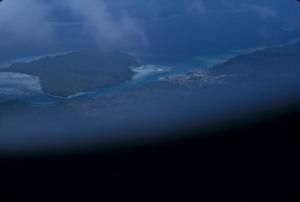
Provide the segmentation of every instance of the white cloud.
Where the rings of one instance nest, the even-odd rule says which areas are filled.
[[[107,3],[103,0],[91,0],[87,1],[83,0],[67,0],[56,2],[58,1],[30,0],[23,1],[13,0],[9,0],[7,1],[3,1],[0,6],[0,46],[5,44],[21,44],[23,43],[32,45],[37,44],[41,46],[46,43],[59,43],[59,39],[64,40],[59,38],[55,24],[51,22],[54,12],[58,10],[66,15],[70,14],[77,19],[79,23],[82,23],[85,29],[86,36],[93,39],[100,47],[117,47],[129,45],[133,43],[140,44],[146,44],[146,38],[142,28],[125,12],[117,16],[112,13]],[[83,36],[79,33],[74,33],[75,36]]]
[[[204,4],[202,0],[195,0],[193,4],[194,8],[196,9],[198,13],[202,14],[206,14],[207,10],[207,9]]]
[[[276,10],[269,7],[262,6],[256,5],[247,5],[246,7],[251,10],[257,13],[260,17],[264,19],[268,18],[272,18],[277,17],[277,13]]]
[[[91,0],[87,1],[79,0],[67,0],[62,3],[66,8],[70,10],[73,15],[81,19],[85,25],[86,33],[90,34],[96,41],[100,46],[105,47],[112,47],[116,46],[125,45],[129,43],[144,43],[146,42],[144,33],[140,26],[124,11],[122,15],[114,16],[110,10],[107,4],[104,0]]]
[[[0,43],[16,43],[29,41],[33,43],[49,42],[52,38],[53,31],[48,21],[49,8],[43,1],[37,0],[28,0],[24,3],[16,0],[10,0],[6,1],[3,1],[0,6]]]

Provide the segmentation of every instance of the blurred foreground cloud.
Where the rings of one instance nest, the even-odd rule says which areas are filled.
[[[27,0],[26,2],[15,0],[10,0],[1,2],[0,13],[0,44],[18,44],[26,43],[44,45],[42,44],[48,43],[59,42],[59,35],[55,27],[51,21],[53,20],[53,16],[57,14],[57,11],[63,12],[63,16],[70,16],[83,24],[85,36],[94,40],[96,44],[104,48],[120,46],[125,46],[131,43],[144,44],[146,43],[146,38],[142,29],[133,18],[130,17],[125,10],[120,14],[114,15],[109,6],[104,0],[91,0],[87,1],[81,0],[69,0],[57,2],[56,1],[34,0]],[[64,19],[59,19],[60,22],[64,22]],[[74,33],[76,36],[78,33]]]
[[[66,0],[61,4],[71,11],[72,15],[79,18],[83,22],[85,26],[85,31],[93,37],[100,46],[105,47],[113,47],[121,45],[128,45],[128,43],[146,43],[146,38],[144,33],[141,27],[137,23],[134,19],[129,16],[125,9],[120,11],[122,13],[114,16],[108,5],[104,0],[91,0],[87,1],[79,0]]]
[[[8,0],[2,2],[0,8],[0,42],[3,46],[4,43],[12,44],[10,43],[24,43],[28,42],[33,43],[46,43],[50,42],[53,38],[53,31],[54,31],[48,22],[50,12],[49,7],[44,1],[36,0],[26,0],[26,2],[21,2],[17,0]]]

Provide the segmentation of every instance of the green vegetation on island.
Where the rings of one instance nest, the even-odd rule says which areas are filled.
[[[134,73],[130,68],[130,66],[135,66],[139,65],[135,58],[125,53],[115,52],[101,52],[84,51],[80,52],[74,52],[69,54],[51,57],[46,57],[40,60],[27,63],[17,63],[6,69],[1,69],[0,72],[15,72],[28,74],[38,76],[40,79],[43,90],[47,93],[52,95],[65,97],[84,91],[90,91],[99,88],[111,87],[122,83],[133,78]]]

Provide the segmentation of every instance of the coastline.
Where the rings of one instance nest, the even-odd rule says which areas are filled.
[[[77,52],[73,52],[73,53],[50,57],[45,57],[42,59],[27,63],[19,63],[13,64],[8,68],[0,69],[0,72],[22,73],[29,75],[37,76],[41,81],[42,88],[45,93],[60,97],[67,97],[80,92],[94,90],[98,88],[104,88],[113,86],[131,79],[135,73],[131,71],[129,67],[138,64],[136,60],[132,57],[121,53],[99,53]]]

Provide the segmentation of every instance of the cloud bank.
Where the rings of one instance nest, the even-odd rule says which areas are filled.
[[[91,0],[87,1],[81,0],[50,1],[42,0],[30,0],[20,2],[19,0],[6,0],[1,3],[0,8],[0,46],[6,44],[12,45],[15,44],[26,43],[42,45],[48,43],[52,44],[65,39],[59,39],[59,31],[53,22],[59,10],[62,17],[72,18],[76,20],[76,22],[83,24],[84,29],[78,32],[84,32],[86,37],[93,39],[95,43],[104,48],[112,47],[125,46],[133,43],[137,43],[141,44],[146,42],[146,38],[141,28],[135,20],[128,15],[125,11],[117,16],[113,14],[108,4],[103,0]],[[55,24],[64,23],[65,19],[61,19]],[[79,35],[81,34],[73,32],[73,36]]]
[[[299,4],[295,1],[245,0],[221,0],[217,1],[205,0],[117,0],[110,1],[104,0],[28,0],[24,1],[16,0],[5,0],[0,5],[0,51],[24,44],[20,52],[35,46],[44,47],[57,45],[64,46],[69,43],[79,44],[87,41],[104,49],[110,48],[115,49],[125,49],[129,47],[144,47],[150,49],[156,43],[159,50],[163,49],[163,42],[170,49],[171,45],[182,42],[192,35],[180,35],[192,27],[191,32],[198,32],[196,37],[203,38],[203,33],[214,32],[227,23],[231,30],[246,29],[253,25],[250,31],[256,31],[261,25],[268,31],[268,27],[280,28],[282,26],[290,30],[299,28],[299,8],[293,8]],[[180,19],[184,22],[180,25],[186,28],[181,30],[178,25],[181,21],[175,22],[171,21]],[[169,40],[174,37],[174,41]]]
[[[80,0],[66,0],[60,5],[62,5],[71,12],[72,15],[79,18],[79,20],[83,22],[85,26],[85,32],[91,35],[95,39],[99,46],[108,47],[113,47],[121,45],[127,45],[130,43],[146,43],[145,36],[141,28],[134,19],[129,16],[125,10],[119,15],[114,15],[110,9],[108,4],[103,0],[89,0],[88,2]]]
[[[52,40],[53,34],[53,30],[51,26],[48,22],[49,14],[49,7],[43,1],[37,0],[27,0],[26,3],[21,3],[17,0],[5,0],[0,5],[0,42],[3,46],[3,43],[22,43],[26,42],[35,43],[41,43],[48,42]]]

